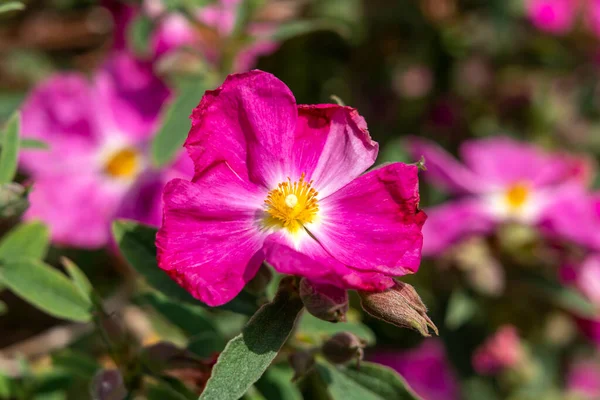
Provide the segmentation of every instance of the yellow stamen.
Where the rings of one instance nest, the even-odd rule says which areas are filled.
[[[290,178],[286,182],[279,183],[277,187],[269,192],[265,201],[267,207],[266,211],[269,215],[265,223],[269,226],[276,226],[288,229],[290,232],[294,233],[301,229],[303,225],[314,221],[319,210],[317,198],[318,193],[311,186],[313,181],[305,182],[305,173],[303,173],[298,181],[292,182]]]
[[[524,183],[517,183],[511,186],[510,186],[506,193],[506,200],[510,208],[514,210],[521,208],[525,204],[528,199],[530,195],[530,189],[528,185]]]
[[[105,173],[115,178],[130,178],[136,175],[140,166],[139,154],[134,148],[125,148],[115,152],[109,157],[104,169]]]

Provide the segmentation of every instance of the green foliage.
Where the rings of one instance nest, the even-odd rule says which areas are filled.
[[[317,318],[308,313],[304,313],[300,321],[299,328],[299,332],[303,335],[309,336],[315,343],[320,343],[339,332],[346,331],[354,334],[358,337],[366,341],[367,345],[374,345],[376,340],[375,335],[372,330],[362,323],[355,321],[332,323]]]
[[[163,166],[174,160],[177,154],[181,150],[189,131],[191,125],[189,118],[192,110],[198,105],[203,94],[211,85],[202,78],[197,78],[193,80],[186,80],[180,85],[175,98],[166,108],[162,116],[162,125],[153,140],[151,146],[152,162],[158,167]]]
[[[329,393],[333,400],[385,400],[389,399],[406,400],[421,400],[408,386],[400,376],[389,368],[370,363],[363,363],[359,370],[355,367],[339,368],[327,363],[321,362],[316,365],[317,372],[322,381],[327,387]]]
[[[286,291],[283,285],[272,302],[265,305],[252,317],[240,335],[231,340],[220,355],[204,390],[199,400],[235,400],[241,398],[244,394],[262,375],[272,362],[287,339],[303,306],[301,301],[297,294]]]
[[[4,1],[0,3],[0,14],[11,11],[25,10],[25,5],[22,3],[18,1],[8,1],[4,2]]]
[[[271,366],[255,385],[256,389],[267,399],[292,400],[302,400],[303,398],[301,393],[298,387],[292,380],[294,373],[292,369],[284,363]]]
[[[27,138],[21,138],[20,143],[21,150],[22,149],[34,149],[47,150],[50,148],[48,144],[47,143],[40,140]]]
[[[67,258],[63,257],[62,262],[65,268],[73,283],[82,296],[83,296],[91,302],[94,300],[93,295],[93,287],[91,283],[83,271],[73,262]]]
[[[1,145],[0,154],[0,184],[9,183],[14,179],[17,170],[19,146],[20,142],[19,136],[20,132],[20,115],[17,111],[9,120],[0,140]]]
[[[128,27],[128,40],[131,47],[137,54],[144,55],[148,54],[150,45],[150,40],[152,32],[155,26],[152,20],[147,15],[139,14]]]
[[[0,240],[0,260],[6,261],[23,258],[38,259],[42,259],[45,257],[49,247],[49,231],[48,227],[40,222],[35,221],[19,225],[12,230]]]
[[[446,326],[450,329],[457,329],[469,321],[476,313],[478,309],[477,303],[462,290],[455,290],[452,294],[450,298],[446,315],[445,322]]]
[[[8,260],[0,266],[0,281],[16,294],[45,312],[58,318],[67,319],[80,322],[88,322],[91,318],[91,303],[79,291],[72,282],[61,273],[52,267],[38,260],[26,259]]]

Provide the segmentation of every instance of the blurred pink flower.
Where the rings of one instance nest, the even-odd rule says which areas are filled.
[[[577,13],[579,4],[579,0],[527,0],[526,9],[528,17],[537,28],[544,31],[555,34],[563,34],[569,31],[573,26]]]
[[[510,221],[534,225],[543,220],[547,211],[558,195],[584,186],[589,179],[590,167],[586,160],[563,154],[548,153],[533,145],[516,141],[507,137],[500,136],[464,142],[459,150],[465,163],[460,163],[434,143],[414,137],[409,144],[409,150],[415,158],[425,157],[427,170],[424,178],[460,197],[456,200],[428,209],[429,220],[424,227],[424,254],[431,255],[445,251],[450,245],[469,236],[490,233],[499,223]],[[563,210],[562,214],[568,217],[569,213]]]
[[[407,382],[415,392],[425,400],[456,400],[460,399],[458,382],[446,357],[443,344],[438,339],[427,339],[417,348],[405,351],[384,351],[380,350],[369,357],[369,360],[389,367],[397,371]]]
[[[588,359],[586,360],[579,360],[570,365],[566,381],[566,392],[571,395],[576,395],[578,399],[587,400],[596,400],[600,398],[600,361],[592,359]]]
[[[474,369],[480,374],[485,375],[492,375],[500,372],[506,369],[516,367],[523,359],[523,350],[519,336],[515,327],[511,325],[505,325],[501,327],[478,348],[474,353],[472,361]]]
[[[416,166],[394,163],[363,174],[375,161],[379,145],[371,140],[364,119],[352,108],[328,104],[316,105],[298,105],[288,87],[271,74],[256,70],[247,73],[230,75],[218,89],[206,93],[192,115],[192,127],[185,145],[195,165],[195,175],[192,181],[176,179],[168,183],[164,192],[164,218],[157,240],[159,266],[195,297],[212,306],[224,304],[234,298],[254,275],[265,258],[279,273],[303,276],[315,282],[344,288],[377,291],[385,290],[394,284],[392,277],[415,272],[419,266],[422,240],[421,227],[426,217],[418,208],[418,182]]]
[[[126,53],[115,53],[90,81],[79,73],[65,73],[56,75],[43,82],[30,93],[22,108],[23,137],[39,139],[49,144],[50,151],[24,151],[21,156],[21,167],[30,174],[34,184],[30,198],[31,206],[26,215],[26,219],[40,219],[49,224],[53,240],[59,244],[90,248],[106,245],[109,241],[111,220],[117,217],[126,217],[157,225],[161,218],[160,193],[165,182],[175,176],[191,176],[191,163],[184,154],[168,170],[158,171],[151,166],[148,152],[150,139],[157,125],[159,110],[170,93],[167,88],[152,72],[151,65],[134,59]]]
[[[198,9],[195,16],[197,22],[197,26],[185,16],[179,13],[163,14],[158,19],[158,26],[154,32],[151,41],[155,56],[159,57],[182,47],[189,47],[201,51],[206,60],[214,65],[220,61],[224,39],[231,35],[234,30],[235,20],[241,0],[220,0]],[[279,45],[268,37],[277,29],[274,23],[255,23],[248,25],[246,33],[253,38],[249,43],[241,48],[234,59],[232,69],[236,72],[246,71],[253,67],[260,56],[269,54],[277,50]],[[159,0],[146,0],[144,9],[150,10],[154,17],[165,10],[160,8]]]
[[[600,37],[600,0],[587,0],[587,9],[585,13],[585,19],[588,27],[591,31],[596,37]]]

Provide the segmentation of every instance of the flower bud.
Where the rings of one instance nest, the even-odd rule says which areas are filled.
[[[348,296],[346,290],[335,287],[330,285],[314,283],[304,277],[300,282],[300,286],[299,290],[302,301],[307,311],[314,316],[320,319],[331,322],[338,322],[346,320],[346,313],[349,307],[348,302]]]
[[[500,328],[479,347],[476,350],[473,356],[473,364],[474,368],[479,374],[486,375],[493,375],[506,369],[514,368],[524,360],[524,351],[516,329],[513,325],[505,325]]]
[[[291,366],[295,373],[292,379],[293,383],[307,374],[311,371],[315,364],[315,360],[313,356],[312,352],[306,350],[302,350],[294,353],[289,356],[289,362]]]
[[[339,332],[333,336],[322,345],[322,353],[327,360],[334,364],[343,364],[351,361],[356,358],[359,361],[363,359],[363,349],[366,343],[355,335],[349,332]]]
[[[424,336],[430,336],[429,329],[432,329],[437,335],[438,331],[436,326],[427,315],[427,309],[420,297],[411,285],[397,281],[393,287],[383,292],[368,292],[358,291],[362,307],[370,315],[399,327],[407,328],[416,330]]]

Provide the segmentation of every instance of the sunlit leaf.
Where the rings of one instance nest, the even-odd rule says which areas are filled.
[[[14,228],[0,240],[0,260],[11,260],[20,258],[41,259],[45,257],[49,247],[49,230],[47,226],[42,223],[37,221],[24,223]]]
[[[0,161],[0,184],[12,182],[16,173],[18,162],[20,122],[20,115],[17,111],[9,120],[1,138]]]

